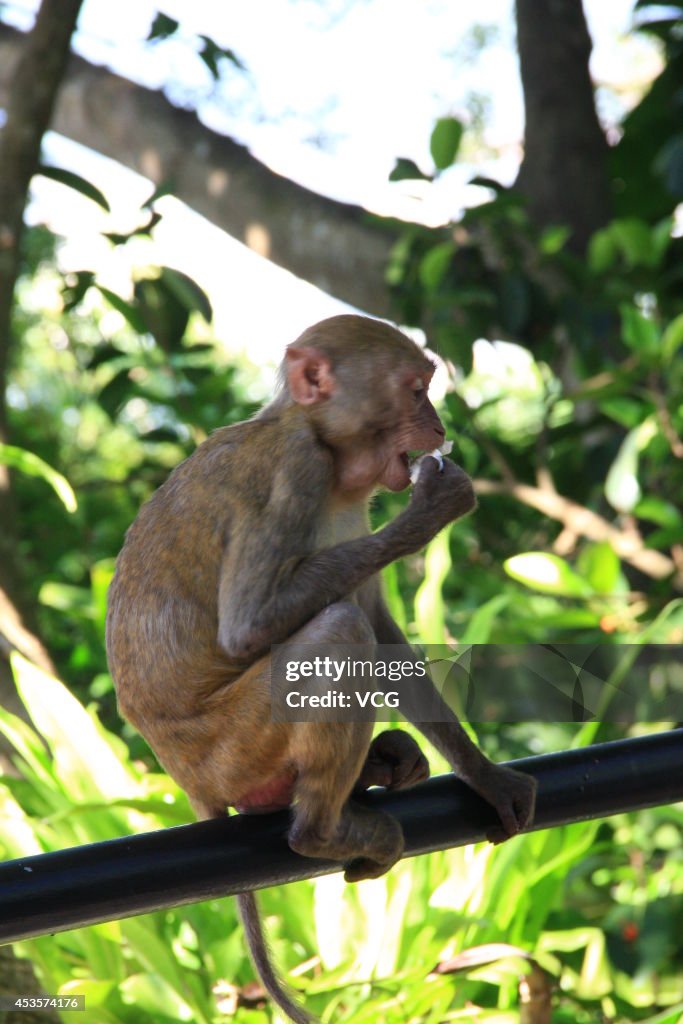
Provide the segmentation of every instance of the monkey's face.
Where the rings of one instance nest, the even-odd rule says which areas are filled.
[[[320,440],[332,450],[335,458],[337,490],[347,492],[370,491],[379,485],[398,492],[410,483],[409,455],[432,451],[443,442],[445,431],[427,395],[435,366],[412,340],[386,324],[360,317],[343,315],[331,318],[311,328],[286,350],[285,370],[290,398],[305,411]]]
[[[397,415],[392,425],[380,432],[377,438],[376,455],[381,468],[376,482],[394,492],[406,488],[410,481],[409,455],[423,453],[439,446],[445,437],[444,428],[428,396],[428,389],[433,373],[433,366],[417,370],[410,369],[402,375],[399,387],[395,393],[394,407]]]
[[[352,392],[350,388],[340,388],[318,415],[322,437],[334,452],[337,471],[337,486],[342,491],[371,490],[381,485],[392,491],[400,491],[410,484],[410,456],[432,450],[443,442],[445,431],[427,393],[433,370],[432,365],[424,362],[418,367],[393,367],[390,373],[372,389],[359,386]]]

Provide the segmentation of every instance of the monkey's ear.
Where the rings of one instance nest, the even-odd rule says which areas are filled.
[[[312,346],[290,346],[286,351],[286,368],[290,394],[294,402],[303,405],[311,405],[327,398],[334,392],[336,383],[329,358],[320,350]]]

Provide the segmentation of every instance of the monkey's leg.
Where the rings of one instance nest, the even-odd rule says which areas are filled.
[[[403,850],[403,836],[399,823],[388,815],[359,805],[348,799],[365,763],[371,742],[373,723],[340,721],[298,722],[293,727],[290,755],[296,766],[295,813],[288,837],[290,847],[303,855],[339,860],[347,865],[345,876],[348,882],[383,874],[396,862]],[[357,605],[341,602],[330,606],[308,623],[293,639],[291,646],[292,654],[296,652],[297,643],[325,645],[326,652],[330,644],[339,645],[342,654],[347,652],[346,645],[352,645],[354,657],[365,661],[374,657],[375,641],[374,631],[364,613]],[[353,679],[346,677],[335,681],[335,687],[355,689]]]
[[[313,775],[304,775],[297,788],[298,798],[294,821],[288,833],[288,841],[291,848],[304,856],[317,857],[340,861],[346,865],[345,878],[348,882],[380,876],[388,871],[401,856],[404,846],[402,830],[396,819],[375,809],[367,808],[347,798],[342,804],[325,805],[323,791],[312,782]],[[345,781],[341,775],[336,778],[340,785]],[[346,724],[337,728],[349,728]]]
[[[429,764],[416,741],[408,734],[401,730],[385,730],[373,739],[360,775],[354,788],[359,793],[373,786],[380,786],[389,789],[401,789],[410,787],[430,777]]]

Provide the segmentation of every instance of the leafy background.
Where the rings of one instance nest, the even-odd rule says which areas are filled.
[[[566,226],[535,227],[519,194],[487,180],[489,200],[444,229],[406,227],[387,266],[398,321],[423,328],[448,367],[450,385],[441,409],[460,461],[477,482],[478,513],[441,534],[422,555],[388,569],[385,583],[393,612],[412,638],[426,642],[682,643],[683,515],[679,504],[683,472],[683,242],[674,216],[683,192],[681,10],[645,25],[661,40],[666,65],[651,89],[624,122],[621,140],[610,152],[611,175],[625,186],[615,193],[614,218],[591,237],[585,256],[575,254]],[[67,687],[16,655],[12,661],[24,715],[0,711],[7,756],[0,787],[0,850],[6,859],[189,821],[187,800],[160,770],[144,742],[118,718],[103,645],[106,592],[123,536],[142,502],[213,429],[252,414],[248,368],[228,359],[211,332],[211,300],[174,267],[141,268],[124,296],[104,286],[91,269],[63,275],[56,255],[61,241],[40,225],[27,232],[14,313],[15,348],[8,391],[11,443],[0,447],[0,460],[13,467],[26,600]],[[678,806],[528,835],[500,848],[472,847],[404,862],[386,878],[348,888],[335,876],[262,894],[275,957],[323,1021],[542,1021],[524,1007],[520,976],[553,1000],[553,1021],[678,1023],[683,1013],[683,817]],[[16,952],[34,962],[46,991],[86,993],[88,1022],[274,1019],[254,981],[232,900],[223,900],[22,942]],[[498,760],[661,728],[659,724],[622,730],[606,722],[482,726],[481,743]],[[464,125],[451,116],[436,123],[432,138],[433,175],[401,159],[392,176],[437,178],[458,159]],[[129,234],[108,233],[111,246],[123,247],[158,224],[157,192],[139,210],[139,227]],[[44,167],[42,171],[106,208],[107,198],[79,177]],[[406,496],[380,495],[372,511],[377,526],[396,514]]]

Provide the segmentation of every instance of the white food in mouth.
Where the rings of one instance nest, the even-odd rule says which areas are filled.
[[[453,441],[445,440],[440,447],[415,459],[411,464],[410,471],[410,479],[412,484],[415,484],[419,475],[421,465],[424,459],[428,457],[432,457],[436,459],[438,463],[440,473],[443,469],[443,456],[451,454],[453,446]]]

